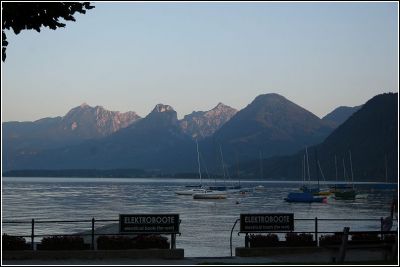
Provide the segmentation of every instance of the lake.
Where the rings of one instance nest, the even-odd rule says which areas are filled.
[[[330,197],[327,203],[290,203],[283,201],[289,192],[299,189],[300,182],[241,181],[241,185],[251,191],[246,194],[231,194],[224,200],[193,200],[191,196],[178,196],[174,192],[181,189],[186,185],[199,183],[197,179],[135,178],[2,178],[2,220],[24,220],[28,222],[33,218],[37,220],[89,220],[93,217],[97,219],[118,219],[119,214],[140,213],[179,213],[182,221],[180,226],[181,236],[177,236],[177,248],[184,248],[186,257],[205,256],[230,256],[229,242],[231,228],[241,213],[294,213],[295,219],[333,218],[338,219],[377,219],[377,221],[322,221],[318,223],[319,231],[342,231],[344,226],[349,226],[350,230],[380,230],[380,218],[389,216],[393,196],[397,196],[397,191],[380,189],[373,183],[356,183],[356,187],[361,190],[362,195],[354,200],[336,200]],[[72,224],[35,224],[35,234],[61,234],[74,233],[90,229],[91,222]],[[22,225],[3,224],[3,233],[23,235],[30,235],[30,224]],[[314,223],[310,221],[295,221],[295,231],[314,231]],[[233,247],[244,246],[244,235],[237,236],[240,225],[236,225],[233,237]],[[265,191],[254,191],[253,188],[258,185],[264,185]],[[214,180],[202,180],[206,183],[214,185]],[[392,229],[397,229],[396,221]],[[105,225],[98,222],[96,226]]]

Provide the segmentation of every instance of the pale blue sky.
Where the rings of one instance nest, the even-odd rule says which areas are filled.
[[[194,110],[209,110],[220,102],[241,110],[258,95],[266,93],[278,93],[321,117],[340,105],[352,106],[361,104],[377,94],[398,91],[398,3],[258,3],[106,3],[94,2],[95,8],[82,15],[76,15],[77,22],[68,22],[65,28],[54,31],[46,28],[39,33],[25,30],[18,35],[8,31],[7,60],[2,66],[2,121],[16,120],[21,121],[65,115],[68,110],[85,102],[92,106],[99,105],[114,111],[135,111],[141,116],[146,116],[157,103],[169,104],[177,111],[180,118]]]

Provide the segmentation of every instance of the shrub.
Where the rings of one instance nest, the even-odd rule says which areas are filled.
[[[275,246],[279,244],[279,239],[277,235],[276,234],[258,235],[251,234],[249,238],[250,247],[264,247]]]
[[[352,236],[352,241],[379,241],[380,239],[378,235],[379,234],[365,233],[354,233],[350,236]]]
[[[171,246],[170,245],[168,241],[168,238],[165,237],[160,235],[138,235],[138,236],[134,238],[135,248],[140,249],[158,248],[161,249],[167,249]]]
[[[396,240],[396,235],[394,234],[388,234],[384,235],[384,241],[389,242],[395,242]]]
[[[97,248],[99,249],[108,250],[129,249],[133,249],[135,245],[133,241],[133,238],[130,238],[126,236],[99,236],[97,240]]]
[[[152,248],[165,249],[169,249],[170,245],[167,238],[163,236],[159,235],[139,235],[135,237],[119,236],[100,236],[97,240],[97,248],[107,250],[107,249],[111,250],[126,249],[147,249]]]
[[[322,246],[327,245],[337,245],[342,243],[342,239],[343,235],[342,233],[336,233],[333,235],[324,235],[320,236],[319,240],[319,244]]]
[[[2,237],[2,250],[26,250],[30,249],[30,246],[27,244],[25,239],[21,237],[12,236],[5,234],[3,234]]]
[[[79,250],[88,249],[89,247],[88,245],[84,243],[84,241],[82,237],[72,236],[52,236],[50,237],[46,237],[42,239],[41,244],[38,248],[38,249],[43,250]]]
[[[287,233],[285,237],[286,239],[286,244],[289,246],[310,246],[315,244],[313,240],[313,235],[311,234],[301,233],[303,234],[291,233]]]

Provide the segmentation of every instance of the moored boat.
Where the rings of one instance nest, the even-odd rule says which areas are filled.
[[[206,192],[193,194],[193,199],[225,199],[227,198],[227,194],[226,192],[218,191],[208,191]]]
[[[312,194],[308,192],[292,192],[288,194],[287,198],[285,198],[285,201],[290,202],[303,202],[307,203],[316,202],[324,202],[326,201],[326,197],[323,197],[315,196]]]
[[[197,188],[193,189],[183,190],[175,191],[175,194],[180,195],[193,195],[193,194],[206,192],[208,190],[201,188]]]

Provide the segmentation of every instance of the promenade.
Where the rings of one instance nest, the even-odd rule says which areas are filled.
[[[318,265],[334,265],[335,263],[329,261],[329,259],[323,259],[315,255],[294,255],[286,256],[262,257],[252,257],[248,258],[240,257],[199,257],[187,258],[176,260],[150,259],[104,259],[82,260],[75,259],[61,260],[6,260],[2,262],[2,265],[305,265],[313,264]],[[344,264],[351,265],[389,265],[398,266],[398,262],[388,261],[384,261],[368,260],[368,254],[363,261],[345,261]]]

